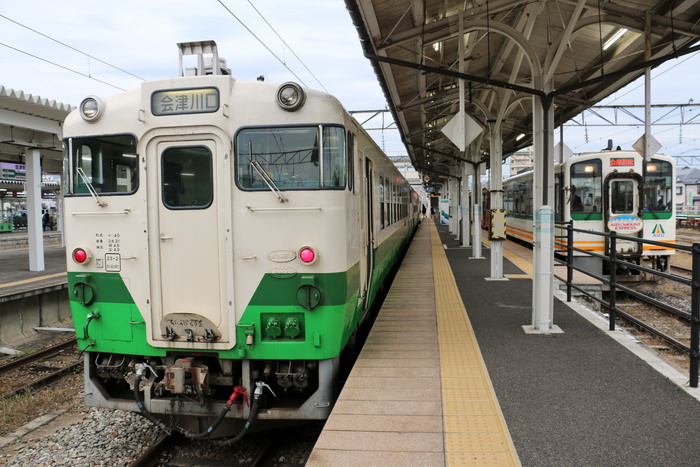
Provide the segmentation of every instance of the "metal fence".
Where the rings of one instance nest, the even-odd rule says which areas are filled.
[[[567,285],[567,301],[571,301],[572,293],[574,289],[609,309],[609,330],[615,330],[615,317],[620,316],[655,335],[688,355],[690,360],[689,385],[694,388],[698,388],[698,365],[700,354],[700,243],[695,243],[691,246],[667,243],[627,236],[619,235],[615,232],[605,233],[574,228],[572,222],[556,224],[567,231],[567,236],[557,236],[554,243],[567,253],[565,261],[555,257],[555,261],[567,266],[567,278],[556,277]],[[692,253],[692,275],[690,279],[640,265],[617,257],[617,240],[636,242],[642,252],[644,245],[654,245]],[[690,287],[691,294],[691,313],[682,311],[645,295],[617,282],[617,272],[620,267],[635,270],[673,281]],[[617,292],[623,292],[640,300],[662,309],[690,324],[690,347],[644,322],[639,320],[617,307]],[[607,302],[573,283],[573,271],[579,271],[609,286],[609,296]],[[607,238],[605,255],[574,247],[573,237],[575,232],[583,233]],[[609,265],[609,275],[605,276],[593,273],[573,264],[574,251],[598,258]]]
[[[700,206],[696,205],[677,205],[677,214],[688,215],[700,215]]]

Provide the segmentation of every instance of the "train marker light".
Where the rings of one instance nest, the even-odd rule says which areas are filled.
[[[79,247],[74,249],[72,253],[72,257],[75,262],[79,264],[86,264],[91,260],[91,255],[85,248]]]
[[[104,103],[99,97],[95,96],[89,96],[81,102],[79,108],[79,112],[81,116],[85,121],[92,122],[97,121],[101,116],[104,110]]]
[[[292,82],[288,82],[281,85],[280,86],[277,91],[276,96],[278,104],[285,110],[290,111],[295,111],[302,107],[305,101],[305,93],[303,89],[299,84]]]
[[[302,262],[308,265],[313,264],[316,260],[317,256],[315,251],[312,247],[306,246],[301,248],[298,255]]]

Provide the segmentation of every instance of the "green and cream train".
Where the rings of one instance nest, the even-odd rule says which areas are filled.
[[[675,251],[671,246],[675,241],[676,218],[674,197],[675,167],[673,158],[659,154],[654,155],[648,162],[635,151],[616,150],[577,155],[555,166],[555,194],[554,198],[555,222],[573,222],[574,228],[598,232],[616,232],[621,235],[636,237],[669,244],[669,247],[621,240],[617,242],[617,256],[639,264],[644,259],[648,259],[656,269],[668,270],[670,257]],[[527,243],[533,243],[532,171],[504,179],[504,207],[507,212],[507,232],[508,236]],[[607,251],[606,237],[576,231],[573,239],[575,248],[601,254]],[[574,262],[579,266],[597,274],[606,273],[606,263],[595,257],[574,251]],[[566,229],[558,228],[554,230],[562,244],[566,244]],[[565,246],[557,245],[555,250],[563,250]]]
[[[80,348],[85,350],[85,389],[87,405],[141,411],[170,431],[169,420],[177,420],[192,435],[217,416],[228,423],[254,416],[262,420],[325,419],[329,414],[336,396],[340,357],[419,223],[419,200],[399,171],[334,97],[290,83],[275,85],[262,81],[239,81],[226,74],[201,74],[143,83],[140,89],[102,100],[91,95],[65,120],[65,223],[70,304]],[[217,430],[219,420],[203,434]]]

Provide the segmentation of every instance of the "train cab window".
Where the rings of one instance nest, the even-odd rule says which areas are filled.
[[[571,216],[577,220],[594,219],[594,215],[602,217],[602,162],[598,159],[593,160],[583,161],[572,165],[570,175],[570,183],[567,202],[569,204],[570,212],[578,216]]]
[[[344,132],[343,128],[337,127],[323,127],[323,188],[345,188],[345,145]]]
[[[166,149],[162,154],[161,160],[162,202],[168,209],[202,209],[210,206],[213,200],[213,186],[212,155],[208,147],[196,146],[194,147],[175,147]]]
[[[331,127],[311,126],[309,127],[285,127],[249,128],[239,131],[236,137],[236,180],[239,187],[245,190],[269,190],[271,184],[281,190],[340,189],[344,189],[346,180],[345,133],[341,127]]]
[[[674,196],[672,190],[673,185],[672,164],[666,161],[654,160],[644,163],[644,172],[643,193],[642,210],[645,212],[670,212],[672,209]]]
[[[138,187],[138,158],[136,152],[136,138],[131,135],[113,135],[99,137],[69,138],[66,147],[64,170],[64,190],[67,196],[80,195],[90,196],[91,190],[100,195],[129,194],[135,192]]]

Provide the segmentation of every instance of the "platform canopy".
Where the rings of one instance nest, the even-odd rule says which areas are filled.
[[[0,85],[0,162],[22,164],[27,150],[38,150],[41,156],[43,173],[61,174],[62,170],[62,122],[74,107],[69,105],[16,90],[10,89]],[[17,190],[17,184],[23,184],[23,182],[0,176],[0,188],[11,190]],[[43,189],[48,190],[54,190],[59,187],[55,183],[46,185]]]
[[[359,34],[365,55],[373,65],[414,166],[435,181],[443,179],[465,155],[441,131],[459,110],[459,79],[465,86],[465,110],[482,128],[497,120],[501,126],[503,158],[533,143],[533,95],[553,106],[555,126],[560,125],[642,75],[645,69],[699,50],[700,28],[700,2],[695,0],[495,0],[345,0]],[[473,142],[466,158],[488,162],[489,134],[487,129]],[[463,41],[463,59],[460,73],[460,36]],[[645,55],[645,44],[651,46]]]

